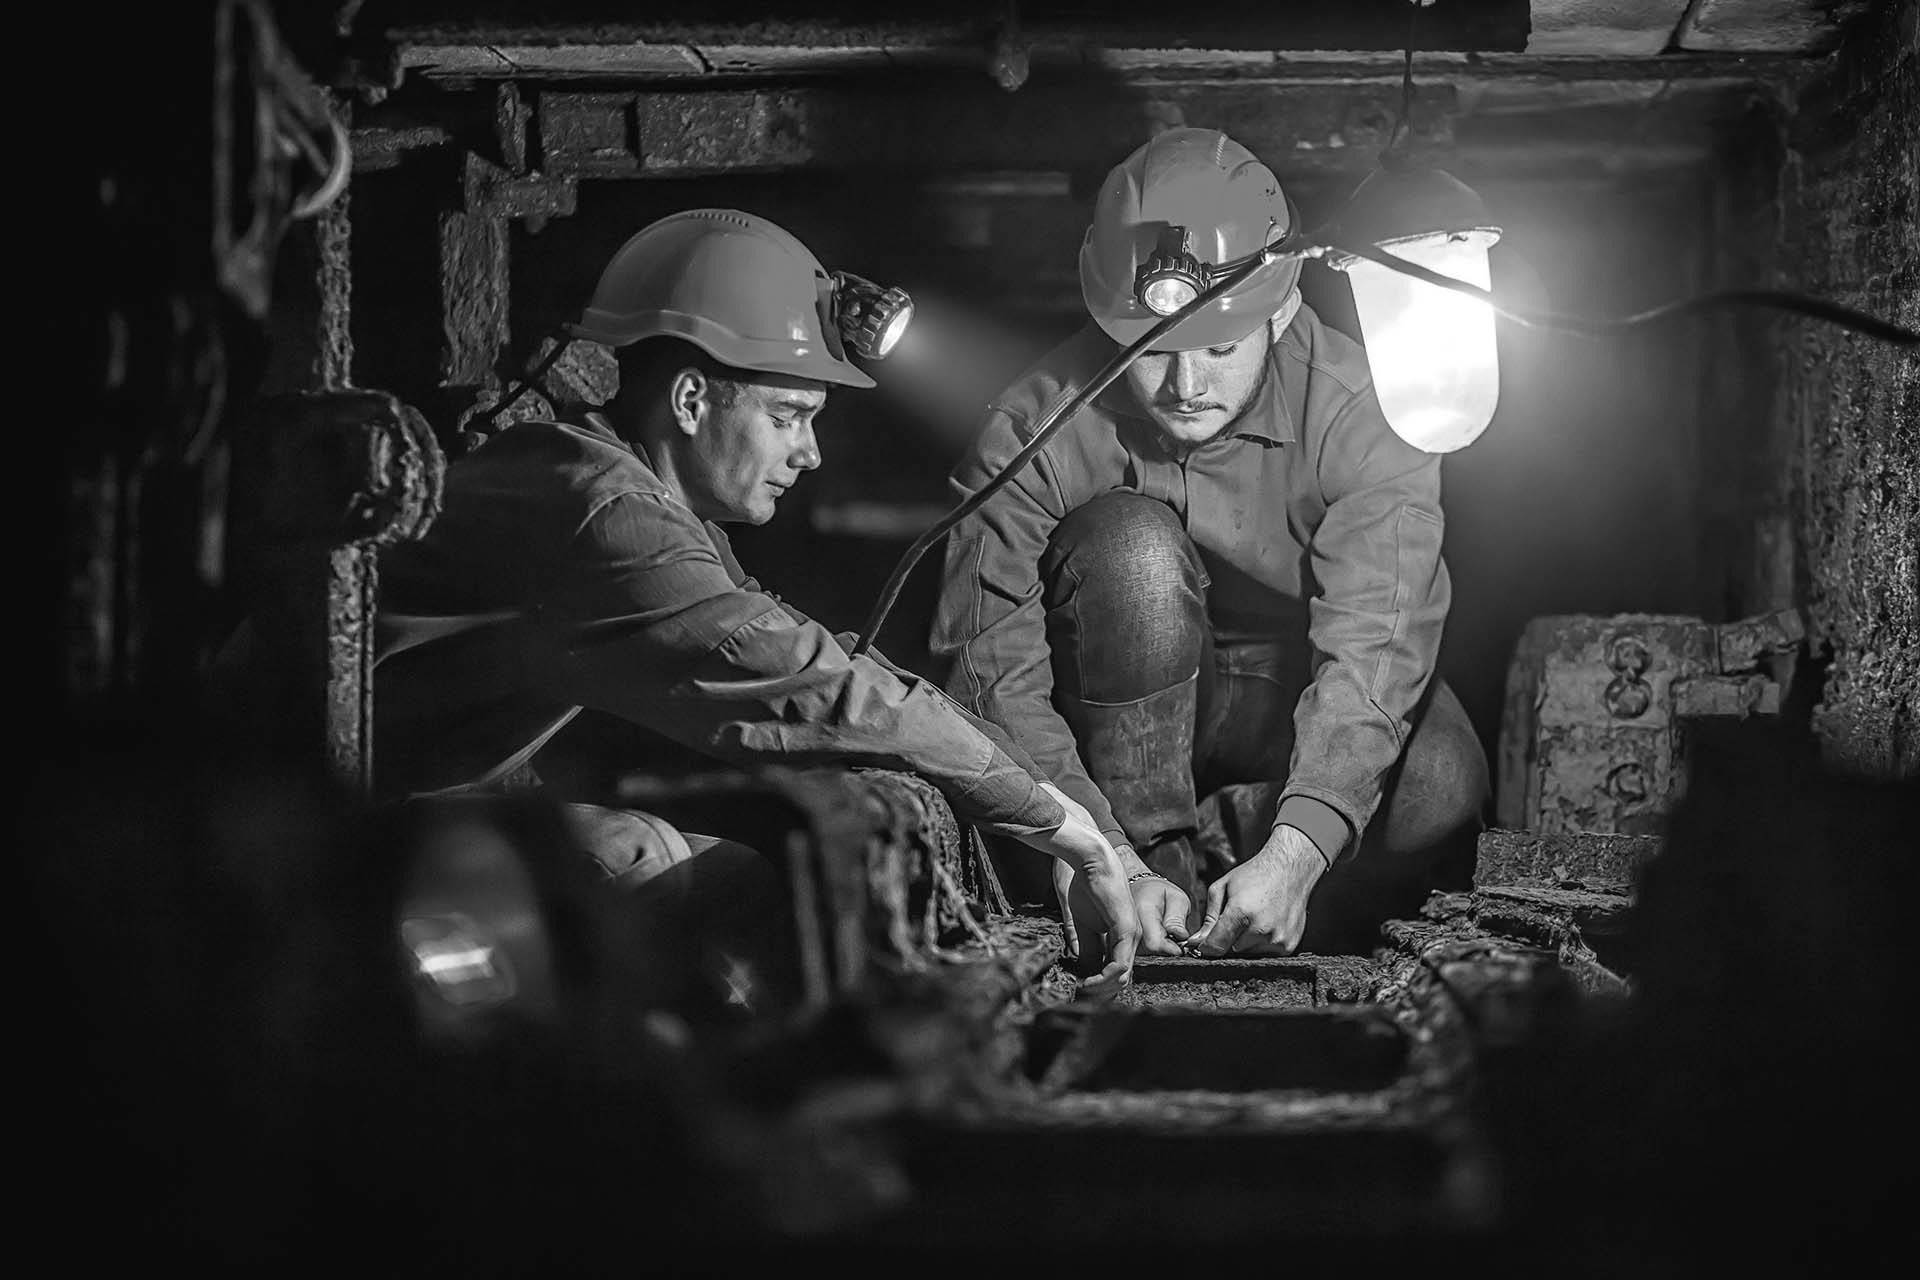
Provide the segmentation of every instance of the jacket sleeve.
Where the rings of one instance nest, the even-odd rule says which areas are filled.
[[[1053,828],[1066,815],[1025,770],[952,708],[933,685],[847,653],[827,630],[763,593],[739,586],[704,529],[690,514],[656,495],[628,492],[600,506],[576,535],[564,575],[541,605],[530,676],[558,697],[635,721],[707,754],[738,765],[844,763],[912,770],[940,787],[962,819],[1011,835]]]
[[[1450,582],[1441,554],[1440,458],[1406,445],[1388,427],[1370,390],[1348,400],[1327,427],[1319,458],[1319,482],[1328,507],[1310,540],[1308,556],[1319,591],[1309,605],[1309,638],[1315,652],[1316,674],[1296,705],[1295,743],[1280,808],[1300,812],[1293,796],[1320,801],[1343,817],[1357,838],[1346,842],[1350,852],[1379,804],[1383,781],[1406,747],[1412,714],[1432,676],[1450,599]]]
[[[999,726],[1061,790],[1087,809],[1112,844],[1129,844],[1103,795],[1086,775],[1071,730],[1052,704],[1052,676],[1038,567],[1053,529],[1065,513],[1065,499],[1043,452],[954,529],[948,541],[942,583],[929,645],[935,658],[946,666],[946,686],[964,708]],[[952,478],[957,497],[966,498],[987,482],[1026,443],[1019,418],[995,408]]]

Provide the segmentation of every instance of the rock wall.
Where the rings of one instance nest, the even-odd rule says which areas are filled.
[[[1868,776],[1909,777],[1920,773],[1920,354],[1821,324],[1789,320],[1779,326],[1781,362],[1772,435],[1793,452],[1780,462],[1795,473],[1796,593],[1805,605],[1816,646],[1824,645],[1832,660],[1813,723],[1830,764]],[[1920,329],[1920,3],[1892,0],[1853,30],[1828,72],[1808,84],[1790,117],[1782,179],[1783,247],[1777,264],[1780,284]]]

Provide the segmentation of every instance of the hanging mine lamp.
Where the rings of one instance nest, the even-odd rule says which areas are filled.
[[[1490,285],[1487,251],[1500,237],[1500,228],[1489,225],[1485,205],[1471,188],[1439,169],[1381,168],[1363,181],[1339,216],[1334,248],[1326,254],[1327,265],[1348,274],[1375,388],[1387,425],[1406,442],[1427,452],[1448,453],[1472,443],[1488,425],[1498,400],[1498,370],[1493,309],[1479,298],[1437,286],[1347,250],[1373,247],[1404,261],[1484,290]]]

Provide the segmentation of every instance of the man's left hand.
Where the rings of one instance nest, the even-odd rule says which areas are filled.
[[[1309,897],[1328,865],[1316,845],[1305,834],[1290,826],[1279,826],[1258,854],[1238,865],[1210,885],[1203,927],[1187,944],[1204,956],[1216,957],[1228,954],[1290,954],[1296,949],[1303,934]]]

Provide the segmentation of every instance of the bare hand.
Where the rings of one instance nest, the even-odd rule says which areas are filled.
[[[1152,871],[1128,844],[1118,847],[1122,867],[1127,877],[1139,920],[1141,935],[1141,949],[1152,954],[1175,956],[1183,954],[1181,943],[1189,937],[1186,921],[1191,905],[1187,894],[1176,884],[1156,874],[1134,876]]]
[[[1054,831],[1024,838],[1024,842],[1055,858],[1054,883],[1061,900],[1063,925],[1070,956],[1082,956],[1082,940],[1103,945],[1104,966],[1082,983],[1085,989],[1096,992],[1129,984],[1140,937],[1140,923],[1119,857],[1085,809],[1049,783],[1040,785],[1061,804],[1068,817]]]
[[[1203,927],[1188,943],[1202,955],[1215,957],[1229,954],[1290,954],[1297,948],[1304,930],[1308,900],[1328,864],[1308,836],[1289,826],[1278,827],[1260,852],[1210,884]]]

